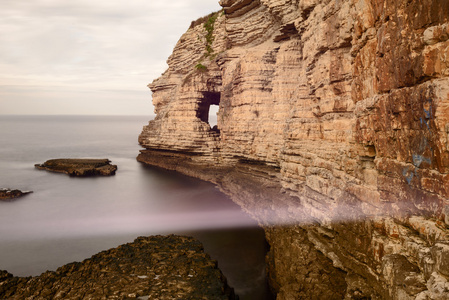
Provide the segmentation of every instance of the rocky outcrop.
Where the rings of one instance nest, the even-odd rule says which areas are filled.
[[[138,155],[141,161],[174,169],[215,182],[263,226],[271,246],[271,282],[280,300],[295,297],[323,297],[327,299],[446,299],[449,295],[449,270],[446,262],[449,252],[449,77],[447,58],[449,46],[449,2],[434,0],[413,1],[401,0],[306,0],[222,0],[223,11],[204,19],[205,23],[195,22],[180,39],[168,61],[169,69],[150,85],[157,116],[143,130],[138,140],[147,150]],[[213,130],[208,123],[208,109],[215,104],[219,105],[217,128]],[[228,188],[222,182],[232,182],[241,188]],[[212,39],[210,35],[210,23],[214,23]],[[270,199],[263,195],[268,186]],[[327,282],[326,288],[318,282]]]
[[[82,262],[75,262],[64,266],[53,272],[48,271],[37,277],[14,277],[6,271],[0,271],[0,299],[176,299],[235,299],[233,290],[227,285],[226,280],[221,272],[217,267],[217,263],[204,253],[201,243],[192,238],[188,237],[170,235],[166,236],[138,237],[133,243],[125,244],[113,249],[101,252]]]
[[[51,159],[42,164],[36,164],[35,166],[37,169],[50,171],[55,172],[65,173],[71,176],[83,177],[88,176],[109,176],[114,175],[117,169],[117,165],[111,165],[110,160],[106,159]]]
[[[27,194],[32,193],[32,191],[23,191],[16,189],[0,188],[0,201],[6,201],[23,196]]]

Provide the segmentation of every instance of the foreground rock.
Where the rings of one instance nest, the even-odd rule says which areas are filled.
[[[111,165],[110,160],[106,159],[53,159],[49,160],[42,164],[36,164],[35,166],[37,169],[65,173],[71,176],[77,176],[81,177],[86,176],[107,176],[114,175],[117,169],[117,165]]]
[[[217,267],[217,263],[204,253],[201,243],[190,237],[170,235],[166,236],[138,237],[133,243],[125,244],[113,249],[99,253],[82,262],[77,262],[66,265],[53,272],[48,271],[37,277],[14,277],[5,271],[0,271],[0,299],[141,299],[235,299],[233,290],[227,285],[225,277]]]
[[[32,193],[32,191],[23,191],[16,189],[14,189],[0,188],[0,200],[8,200],[20,197],[27,194]]]
[[[177,44],[168,61],[169,69],[150,84],[157,116],[143,130],[139,138],[140,144],[148,150],[141,154],[139,160],[172,168],[200,177],[216,169],[216,174],[242,167],[243,176],[238,174],[224,178],[224,182],[245,183],[233,197],[263,225],[273,254],[272,286],[278,293],[278,299],[315,298],[320,290],[324,293],[321,299],[398,299],[449,299],[449,66],[449,1],[433,0],[322,0],[220,0],[223,11],[193,23]],[[216,131],[209,124],[208,111],[212,105],[219,105]],[[275,184],[279,192],[266,200],[257,189]],[[248,179],[251,174],[260,176],[262,182]],[[313,263],[318,271],[312,271],[305,261]],[[329,277],[337,280],[324,286]],[[237,190],[237,184],[228,190]]]

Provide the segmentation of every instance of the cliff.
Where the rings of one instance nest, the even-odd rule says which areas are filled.
[[[150,85],[157,116],[143,130],[138,140],[145,149],[138,157],[140,161],[173,169],[215,182],[263,226],[271,247],[269,257],[271,285],[281,299],[304,298],[339,299],[447,299],[449,295],[449,64],[449,2],[436,0],[409,1],[404,0],[221,0],[222,11],[195,22],[180,39],[168,61],[169,69]],[[216,129],[209,125],[209,107],[219,105]]]

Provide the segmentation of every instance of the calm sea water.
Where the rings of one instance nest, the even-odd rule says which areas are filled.
[[[137,236],[174,233],[194,235],[203,243],[206,251],[219,262],[219,266],[242,299],[270,299],[266,286],[264,257],[266,249],[263,232],[249,216],[212,184],[138,163],[135,158],[140,148],[136,140],[142,128],[148,122],[149,116],[0,116],[0,187],[16,188],[35,192],[13,201],[0,202],[0,269],[7,270],[17,276],[38,275],[47,270],[54,270],[58,267],[73,261],[81,261],[96,253],[134,240]],[[66,175],[37,170],[33,165],[53,158],[108,158],[118,166],[117,175],[110,177],[82,178],[72,178]]]

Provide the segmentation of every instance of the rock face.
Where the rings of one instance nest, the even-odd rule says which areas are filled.
[[[445,299],[449,297],[449,103],[449,2],[437,0],[410,1],[406,0],[221,0],[223,11],[193,23],[177,44],[168,61],[169,69],[150,85],[157,116],[143,130],[138,140],[147,150],[138,155],[140,161],[167,167],[215,182],[264,226],[271,249],[271,281],[279,299],[314,297],[330,299]],[[208,123],[208,110],[214,103],[219,105],[217,128],[213,130]],[[268,187],[271,196],[268,200],[261,191]],[[230,178],[229,174],[249,184],[243,185]],[[223,182],[234,182],[234,188],[227,188]]]
[[[48,271],[37,277],[14,277],[6,271],[0,271],[0,299],[176,299],[235,299],[233,290],[226,284],[226,280],[214,261],[204,252],[201,243],[189,237],[169,235],[163,236],[141,237],[130,243],[99,253],[80,263],[76,262],[64,266],[53,272]]]
[[[111,165],[110,160],[106,159],[53,159],[49,160],[42,164],[36,164],[35,167],[41,170],[48,170],[48,171],[65,173],[71,176],[76,176],[80,177],[89,176],[107,176],[114,175],[117,169],[117,165]]]
[[[0,188],[0,202],[1,200],[5,201],[16,198],[20,197],[27,194],[32,193],[32,191],[23,191],[16,189]]]

